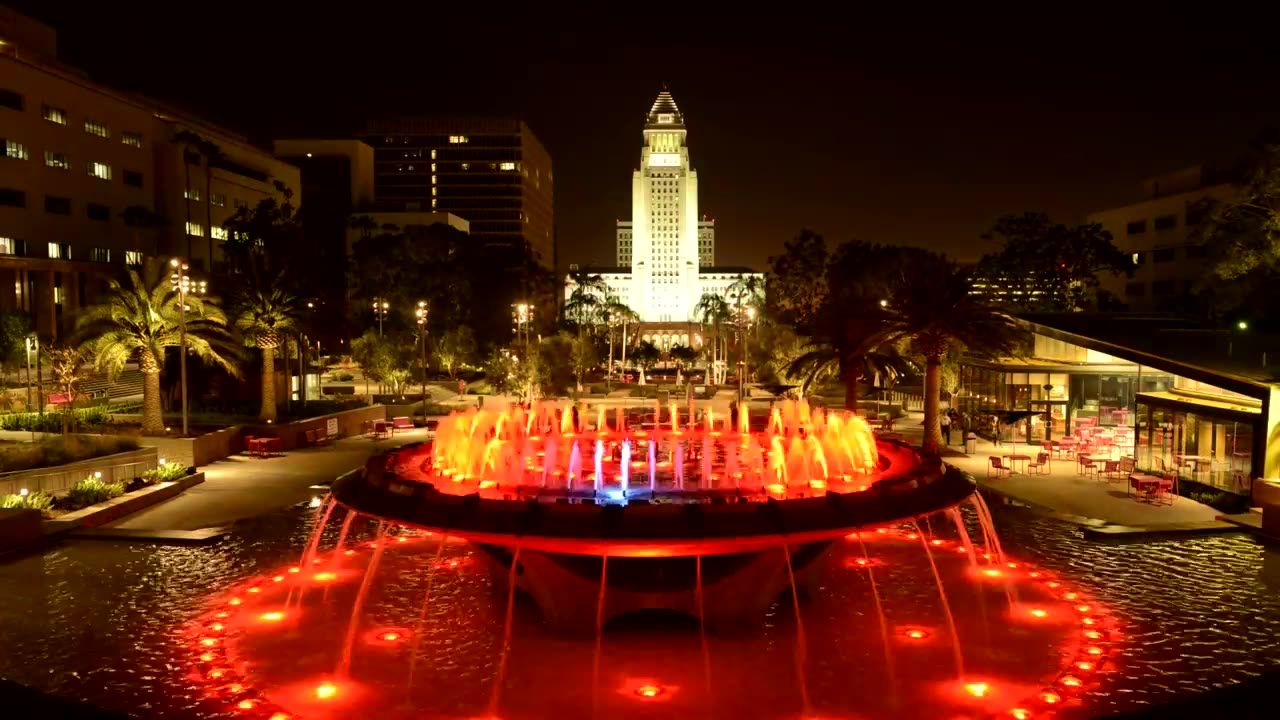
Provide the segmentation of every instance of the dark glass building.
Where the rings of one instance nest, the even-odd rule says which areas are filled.
[[[374,208],[378,211],[431,211],[451,213],[469,222],[471,238],[498,252],[496,257],[509,257],[509,265],[521,264],[529,252],[543,268],[554,268],[556,259],[553,207],[553,181],[551,157],[527,125],[520,120],[464,117],[401,117],[370,122],[359,139],[374,148]]]

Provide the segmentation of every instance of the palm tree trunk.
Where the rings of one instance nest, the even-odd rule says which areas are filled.
[[[208,265],[205,269],[205,272],[213,272],[213,256],[214,244],[212,220],[211,185],[211,172],[210,157],[206,155],[205,159],[206,177],[206,191],[204,199],[206,209],[208,248]]]
[[[845,388],[845,409],[850,412],[857,414],[857,391],[858,373],[851,367],[846,368],[842,368],[842,375]]]
[[[942,361],[940,356],[930,354],[926,359],[924,415],[923,453],[937,456],[943,444],[943,440],[939,423],[940,399],[940,389],[942,369]]]
[[[143,391],[143,409],[142,434],[148,436],[158,436],[166,434],[161,411],[160,370],[156,366],[153,370],[143,369],[144,382]],[[155,365],[154,359],[151,363],[146,363],[145,358],[141,365]]]
[[[261,349],[262,357],[261,398],[260,421],[274,421],[277,417],[274,376],[274,347],[269,348],[265,347]]]

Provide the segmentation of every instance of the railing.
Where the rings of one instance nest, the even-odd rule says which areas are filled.
[[[78,482],[89,477],[96,477],[106,482],[123,482],[139,477],[146,471],[158,466],[154,447],[117,454],[128,456],[113,461],[111,456],[105,456],[54,467],[0,473],[0,495],[17,495],[24,489],[32,493],[43,491],[53,494],[64,493]]]

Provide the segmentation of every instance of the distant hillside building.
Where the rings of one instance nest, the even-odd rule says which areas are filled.
[[[1090,214],[1087,220],[1100,224],[1111,233],[1116,246],[1132,256],[1137,267],[1132,278],[1107,274],[1101,277],[1101,288],[1111,293],[1135,311],[1167,310],[1169,304],[1192,290],[1194,283],[1207,271],[1206,250],[1193,240],[1194,231],[1203,220],[1200,202],[1207,198],[1219,201],[1230,201],[1236,197],[1237,188],[1197,166],[1147,180],[1144,184],[1145,198],[1135,203]]]

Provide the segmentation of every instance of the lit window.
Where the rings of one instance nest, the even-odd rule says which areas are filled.
[[[61,305],[63,302],[63,296],[62,287],[58,286],[53,287],[54,301],[56,305]]]
[[[450,144],[464,144],[469,142],[468,136],[454,135],[449,137]]]
[[[461,163],[461,169],[464,170],[469,170],[470,165],[469,164],[464,162],[465,163]]]
[[[225,207],[226,203],[226,196],[223,194],[215,193],[211,193],[209,200],[210,204],[216,207]]]
[[[431,159],[434,160],[437,158],[437,152],[435,149],[431,150]]]
[[[203,227],[199,224],[188,221],[186,223],[186,230],[187,234],[198,237],[204,237]]]
[[[511,171],[516,169],[515,162],[502,162],[500,165],[500,169],[506,171]]]
[[[52,259],[60,259],[62,256],[62,247],[59,243],[49,242],[47,245],[48,253],[48,257]]]
[[[106,263],[110,262],[110,249],[102,247],[92,247],[90,254],[90,258],[92,262]]]
[[[112,178],[112,169],[110,165],[101,162],[91,161],[87,165],[89,175],[100,179],[109,180]]]
[[[199,201],[201,197],[199,190],[192,188],[188,188],[184,194],[186,200],[193,201]]]
[[[0,237],[0,255],[15,255],[16,242],[14,238],[8,237]]]
[[[87,118],[84,123],[84,128],[85,132],[101,137],[106,138],[110,138],[110,132],[106,125]]]
[[[432,207],[434,210],[437,206],[437,199],[433,197],[431,203],[432,201]]]
[[[141,133],[122,131],[122,143],[137,148],[143,147],[143,138]]]
[[[60,108],[44,105],[42,109],[42,116],[45,120],[62,125],[67,125],[66,111]]]
[[[24,145],[16,141],[5,139],[6,158],[23,160],[28,159],[28,152]]]
[[[227,233],[226,229],[220,226],[213,226],[211,229],[211,238],[219,240],[227,240]]]
[[[48,167],[66,170],[70,170],[70,163],[68,155],[64,153],[60,153],[49,151],[45,151],[45,162]]]
[[[431,180],[431,181],[434,186],[437,182],[437,177],[436,175],[432,175]]]
[[[240,199],[233,199],[233,206],[237,209],[248,208],[248,201]]]
[[[125,264],[132,266],[140,266],[143,262],[143,252],[136,250],[125,250]]]
[[[432,195],[435,196],[439,193],[437,193],[438,188],[434,187],[432,189]]]
[[[436,163],[431,163],[431,172],[436,172],[437,168]]]

